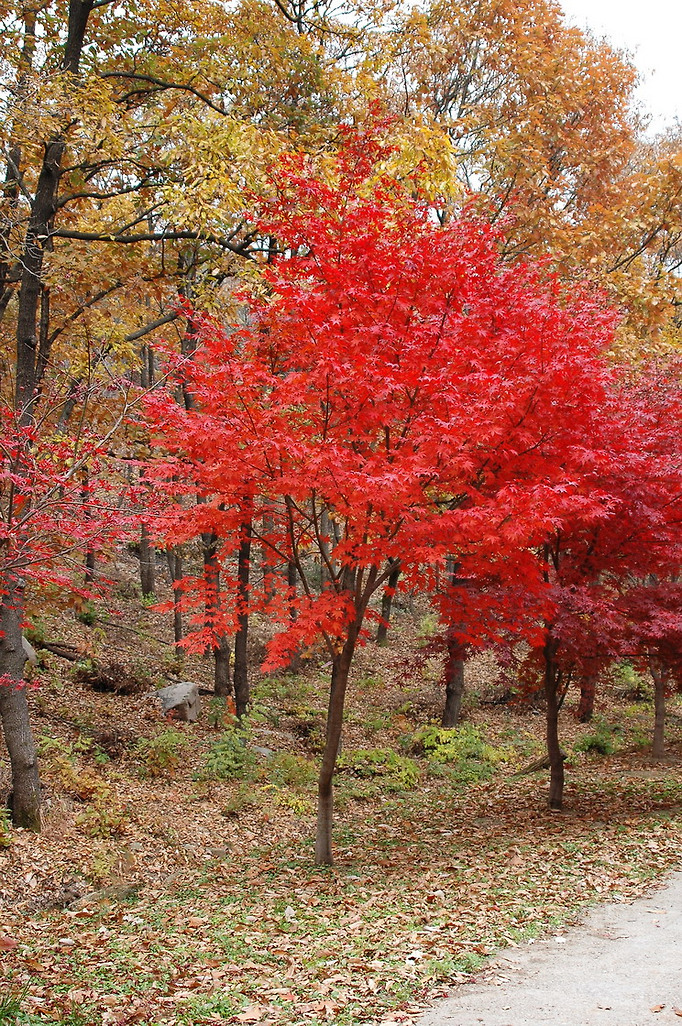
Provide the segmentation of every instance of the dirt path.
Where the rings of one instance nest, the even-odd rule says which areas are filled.
[[[609,904],[592,911],[581,926],[523,946],[499,957],[472,983],[459,986],[453,996],[426,1015],[419,1026],[649,1026],[682,1025],[682,875],[679,871],[664,886],[631,904]]]

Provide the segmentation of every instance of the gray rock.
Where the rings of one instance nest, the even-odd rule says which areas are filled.
[[[163,688],[156,692],[161,704],[163,713],[167,715],[172,712],[178,720],[189,722],[195,722],[198,718],[200,711],[199,689],[197,684],[190,682],[183,682]]]
[[[39,662],[37,654],[30,642],[22,635],[22,648],[28,662],[32,667],[37,667]]]
[[[257,745],[250,746],[255,753],[260,756],[267,759],[274,757],[275,753],[273,749]]]

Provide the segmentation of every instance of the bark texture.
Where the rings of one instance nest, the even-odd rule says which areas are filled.
[[[345,700],[350,670],[358,636],[360,623],[357,621],[351,625],[343,648],[333,661],[325,744],[318,783],[318,805],[315,856],[316,863],[322,865],[333,865],[332,839],[333,813],[333,776],[340,747]]]
[[[377,630],[376,642],[380,645],[385,645],[387,640],[387,633],[390,622],[393,599],[400,575],[401,571],[398,559],[389,561],[396,564],[391,572],[387,582],[387,586],[382,596],[381,621]]]
[[[550,637],[545,645],[545,686],[546,708],[546,730],[547,748],[550,766],[549,808],[561,811],[563,803],[564,775],[564,755],[560,748],[558,732],[559,702],[558,688],[559,682],[559,668],[556,660],[557,642]]]
[[[448,629],[446,638],[447,650],[444,672],[444,678],[446,698],[442,716],[441,725],[447,728],[454,727],[459,721],[465,688],[464,673],[466,651],[464,647],[457,640],[452,629]]]
[[[0,685],[0,714],[5,741],[10,759],[12,778],[11,810],[13,824],[36,832],[40,832],[40,786],[35,745],[31,727],[27,700],[22,678],[26,658],[22,645],[23,589],[19,581],[5,581],[6,592],[0,606],[0,675],[3,679]]]
[[[248,610],[251,543],[252,539],[252,521],[246,521],[242,526],[241,539],[238,556],[237,588],[238,598],[238,628],[234,642],[234,687],[236,714],[241,719],[247,712],[250,699],[248,676],[248,662],[247,653],[249,617]]]

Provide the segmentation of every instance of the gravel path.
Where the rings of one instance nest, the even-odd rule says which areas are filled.
[[[663,887],[630,904],[609,904],[592,911],[580,926],[500,955],[473,983],[460,985],[451,997],[432,1010],[420,1021],[420,1026],[664,1026],[682,1022],[682,872],[678,872]]]

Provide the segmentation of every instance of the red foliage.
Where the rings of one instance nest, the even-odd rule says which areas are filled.
[[[281,256],[264,270],[269,296],[249,298],[249,326],[228,332],[206,318],[194,317],[199,345],[191,360],[176,360],[176,373],[194,399],[191,411],[179,407],[170,393],[156,393],[147,405],[148,420],[168,457],[155,472],[171,491],[173,479],[203,498],[202,506],[167,505],[156,524],[167,540],[182,540],[211,528],[233,553],[247,505],[268,528],[255,531],[275,562],[302,562],[312,554],[327,565],[329,584],[321,596],[310,592],[295,600],[284,588],[282,602],[271,607],[287,625],[286,650],[320,632],[339,645],[349,622],[362,620],[370,594],[386,580],[387,559],[399,559],[404,582],[426,586],[454,553],[465,579],[486,585],[469,589],[454,618],[463,643],[501,635],[526,607],[525,629],[537,632],[539,598],[546,586],[534,550],[571,521],[593,526],[612,516],[614,499],[598,480],[612,453],[594,448],[595,426],[612,390],[612,375],[601,355],[610,339],[614,315],[587,293],[567,294],[544,269],[501,263],[495,231],[468,216],[441,227],[398,181],[380,173],[383,153],[375,137],[350,136],[327,179],[315,173],[304,157],[286,160],[280,170],[276,197],[259,218],[263,235],[279,239]],[[337,534],[331,558],[321,526],[323,509],[333,519]],[[272,658],[284,658],[279,642]],[[266,599],[251,592],[255,605]]]
[[[83,432],[77,440],[43,424],[23,424],[11,408],[0,404],[0,569],[0,595],[6,594],[2,584],[12,578],[39,585],[50,584],[86,593],[76,579],[82,554],[87,549],[98,551],[122,533],[124,519],[111,484],[107,484],[102,465],[106,455],[98,442]]]

